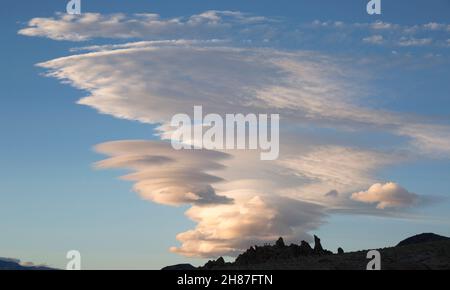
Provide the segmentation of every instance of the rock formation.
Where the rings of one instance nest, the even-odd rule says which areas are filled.
[[[338,253],[335,254],[323,248],[318,237],[315,237],[315,241],[314,250],[306,241],[301,241],[300,245],[294,244],[287,246],[279,239],[274,245],[254,246],[238,256],[234,263],[226,263],[222,257],[216,260],[210,261],[197,269],[232,270],[279,270],[283,269],[290,270],[365,270],[368,262],[367,257],[367,250],[352,252],[344,252],[343,248],[338,248]],[[382,270],[424,270],[428,269],[445,270],[450,270],[450,238],[443,237],[433,234],[421,234],[407,239],[399,243],[399,245],[394,247],[379,249],[382,259]],[[182,268],[190,268],[183,264]],[[180,269],[180,267],[173,267],[176,269]]]
[[[314,236],[314,251],[316,254],[320,254],[324,251],[322,246],[321,243],[320,238],[318,238],[315,234]]]
[[[301,241],[300,247],[300,255],[303,256],[308,256],[313,254],[314,252],[314,251],[310,245],[310,244],[305,241]]]
[[[282,237],[281,237],[276,241],[275,246],[281,248],[285,247],[285,245],[284,241]]]
[[[314,249],[305,241],[301,241],[300,245],[295,244],[285,245],[284,240],[280,237],[275,243],[275,245],[268,245],[251,247],[237,258],[234,264],[243,266],[266,263],[294,258],[298,258],[311,256],[328,255],[333,253],[323,249],[320,243],[320,239],[315,236],[315,245]],[[208,262],[206,266],[211,266],[212,264]]]
[[[223,267],[226,264],[224,259],[223,257],[219,257],[218,259],[214,261],[215,260],[210,260],[202,267],[205,269],[215,269]]]

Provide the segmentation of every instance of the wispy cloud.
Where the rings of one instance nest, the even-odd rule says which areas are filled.
[[[400,26],[390,23],[381,21],[377,21],[371,24],[370,23],[370,28],[377,30],[390,30],[398,28]]]
[[[372,36],[371,36],[363,38],[363,42],[373,44],[382,44],[384,41],[384,39],[382,35],[374,35]]]
[[[311,24],[303,27],[310,27],[318,29],[325,29],[348,35],[354,35],[355,37],[346,37],[347,41],[351,41],[360,33],[373,33],[373,35],[362,38],[363,43],[393,47],[433,46],[437,47],[441,46],[446,36],[450,35],[450,24],[432,22],[423,24],[409,25],[403,25],[387,22],[380,21],[361,23],[352,23],[325,21],[314,20]]]
[[[436,31],[443,30],[441,31],[446,31],[450,32],[450,24],[439,23],[433,22],[431,22],[423,25],[423,29],[427,30]]]
[[[338,62],[329,57],[307,52],[285,52],[273,49],[245,48],[175,42],[168,42],[155,45],[151,43],[146,46],[127,44],[128,48],[123,48],[80,54],[49,61],[38,65],[49,70],[48,75],[70,83],[80,89],[90,91],[90,96],[82,98],[78,103],[92,107],[102,113],[125,119],[136,120],[146,123],[166,123],[176,113],[192,114],[192,106],[202,103],[206,111],[223,114],[230,112],[267,112],[274,109],[283,113],[284,119],[325,124],[332,126],[352,126],[355,130],[370,127],[382,129],[397,135],[412,138],[412,145],[448,154],[450,129],[448,127],[415,121],[405,114],[373,109],[359,105],[360,86],[349,81],[347,75],[354,76],[350,71],[343,71]]]
[[[254,16],[240,12],[232,11],[216,11],[212,10],[188,17],[161,18],[160,15],[151,13],[143,14],[135,14],[131,16],[124,14],[118,14],[104,15],[97,13],[84,13],[80,15],[58,14],[54,17],[50,18],[35,18],[29,21],[28,27],[20,30],[18,34],[30,36],[46,37],[55,40],[78,41],[86,41],[94,38],[123,39],[135,38],[152,40],[159,39],[165,39],[169,35],[174,38],[205,38],[216,37],[219,35],[231,36],[230,30],[237,29],[248,30],[250,26],[268,22],[269,19],[259,16]]]
[[[403,37],[398,41],[399,46],[423,46],[432,44],[432,39],[430,38],[411,38]]]
[[[315,148],[309,152],[297,157],[290,155],[278,162],[282,166],[289,170],[288,172],[306,180],[306,185],[303,185],[300,192],[302,196],[308,195],[312,199],[319,201],[324,199],[323,195],[332,189],[338,192],[347,193],[367,186],[371,184],[375,181],[374,172],[382,167],[392,163],[399,162],[400,159],[385,153],[348,147],[336,146],[324,146]]]

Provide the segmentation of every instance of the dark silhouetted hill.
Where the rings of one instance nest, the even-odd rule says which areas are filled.
[[[397,246],[403,246],[417,244],[429,242],[448,241],[450,238],[431,233],[423,233],[408,238],[400,242]]]
[[[46,266],[25,266],[20,264],[20,260],[13,259],[7,258],[1,258],[0,256],[0,270],[56,270]]]
[[[250,248],[236,258],[234,262],[228,263],[221,257],[216,260],[210,260],[203,266],[196,268],[190,265],[183,264],[183,268],[178,267],[179,265],[163,268],[169,270],[201,269],[212,270],[365,270],[369,261],[367,257],[368,250],[345,253],[342,248],[338,248],[337,254],[323,248],[318,237],[314,236],[315,243],[313,248],[307,242],[303,241],[299,245],[295,244],[286,245],[281,237],[274,245],[255,246]],[[377,249],[381,255],[381,270],[450,270],[450,238],[445,237],[434,234],[421,234],[403,240],[395,247]]]
[[[189,270],[194,270],[198,269],[190,264],[176,264],[178,265],[168,266],[161,269],[162,270],[178,270],[182,271]]]

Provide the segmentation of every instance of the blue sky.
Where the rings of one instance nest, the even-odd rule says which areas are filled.
[[[311,52],[306,63],[296,57],[295,64],[324,63],[344,73],[337,81],[334,76],[323,76],[332,89],[345,88],[362,97],[351,101],[352,105],[372,109],[373,116],[401,121],[380,124],[377,119],[367,126],[358,120],[338,119],[343,127],[350,126],[350,131],[323,123],[330,115],[323,111],[320,118],[304,121],[291,119],[286,127],[293,126],[294,137],[308,139],[308,145],[355,147],[361,150],[394,155],[385,159],[406,156],[402,161],[376,163],[369,179],[382,183],[394,182],[411,193],[430,198],[430,202],[411,208],[380,211],[363,204],[351,210],[335,210],[335,203],[319,223],[324,224],[308,232],[317,233],[332,251],[341,245],[346,250],[393,245],[404,237],[421,232],[434,232],[450,236],[448,197],[450,162],[447,150],[450,100],[449,45],[450,33],[443,28],[425,29],[424,25],[432,23],[449,26],[450,3],[446,1],[383,1],[383,16],[369,16],[365,11],[365,1],[128,1],[92,1],[83,1],[83,13],[123,13],[132,20],[135,13],[158,13],[162,19],[187,18],[210,10],[225,11],[238,11],[271,20],[253,29],[275,30],[268,42],[260,38],[260,33],[250,34],[251,44],[240,38],[232,39],[230,46],[249,49],[249,54],[260,55],[252,49],[263,47],[272,51]],[[188,258],[168,250],[171,246],[179,246],[176,235],[196,227],[197,223],[184,216],[191,204],[178,204],[174,207],[142,200],[132,189],[133,183],[117,179],[125,170],[96,170],[92,164],[106,157],[93,151],[95,145],[115,140],[158,139],[152,134],[156,124],[135,121],[155,111],[119,119],[111,111],[100,115],[101,104],[77,105],[78,100],[92,93],[78,85],[70,86],[43,74],[48,70],[60,70],[71,65],[64,63],[40,68],[36,64],[78,53],[69,51],[75,47],[180,38],[175,31],[172,35],[155,35],[143,33],[139,37],[119,38],[86,34],[89,39],[81,42],[51,39],[48,35],[19,35],[18,31],[27,27],[27,22],[34,17],[50,18],[65,10],[63,1],[3,1],[1,12],[2,55],[0,75],[2,83],[0,114],[1,121],[0,166],[0,255],[64,268],[66,262],[65,253],[72,248],[81,251],[83,268],[128,268],[151,269],[182,262],[201,263],[202,258]],[[229,31],[208,31],[207,38],[234,37],[233,32],[249,23]],[[203,37],[200,25],[195,31],[186,30],[183,39]],[[306,170],[292,165],[306,159],[299,158],[286,160],[290,170]],[[425,124],[432,125],[419,134],[409,132]],[[390,24],[385,29],[375,30],[368,27],[374,24]],[[269,196],[264,206],[278,203]],[[317,73],[320,82],[322,70],[316,71],[314,65],[310,72]],[[103,64],[114,70],[114,64],[106,60]],[[302,156],[319,156],[305,150]],[[315,178],[326,173],[321,171],[311,175]],[[161,51],[180,48],[162,46]],[[134,110],[142,104],[136,99],[136,105],[129,110]],[[417,29],[414,33],[404,34],[407,29]],[[330,64],[324,62],[324,57],[333,59]],[[304,171],[294,172],[303,176],[309,176]],[[353,191],[367,191],[367,186]],[[164,69],[165,62],[155,63]],[[144,73],[155,73],[138,67]],[[65,77],[73,82],[73,74]],[[203,226],[211,225],[206,221],[201,221]],[[367,111],[352,111],[359,115]],[[231,172],[226,177],[235,178]],[[344,23],[343,29],[336,22]]]

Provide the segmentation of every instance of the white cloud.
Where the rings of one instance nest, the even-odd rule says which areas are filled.
[[[427,30],[439,30],[446,26],[444,25],[439,23],[433,22],[429,22],[431,23],[424,24],[423,27]]]
[[[378,209],[383,209],[391,207],[405,207],[414,205],[418,199],[418,195],[410,192],[405,189],[399,185],[395,183],[389,182],[390,183],[382,184],[378,183],[374,184],[366,191],[357,192],[352,194],[351,198],[354,200],[365,203],[376,203]]]
[[[437,31],[445,31],[450,32],[450,24],[440,23],[435,22],[431,22],[423,25],[424,30]]]
[[[433,40],[430,38],[411,38],[403,37],[399,40],[398,45],[403,46],[423,46],[432,44]]]
[[[398,28],[398,25],[381,21],[376,21],[370,25],[371,28],[377,30],[386,30]]]
[[[364,38],[363,37],[363,42],[373,44],[382,44],[384,41],[384,39],[382,35],[375,35],[371,36],[368,37]]]
[[[298,110],[309,110],[311,115],[322,114],[322,104],[328,102],[337,103],[337,99],[346,98],[346,87],[338,82],[339,75],[338,67],[325,57],[304,52],[290,53],[267,49],[257,49],[211,46],[204,43],[197,44],[186,41],[175,41],[171,42],[150,42],[121,45],[119,49],[107,50],[105,46],[100,51],[59,58],[38,65],[49,70],[48,75],[69,82],[76,87],[87,91],[91,94],[78,102],[93,107],[103,113],[126,119],[137,120],[147,123],[165,123],[176,113],[192,113],[192,106],[202,103],[205,110],[218,113],[225,113],[242,111],[263,112],[274,106],[283,109],[292,105]]]
[[[315,20],[311,23],[312,27],[326,27],[343,28],[345,25],[345,23],[341,21],[325,21]]]

